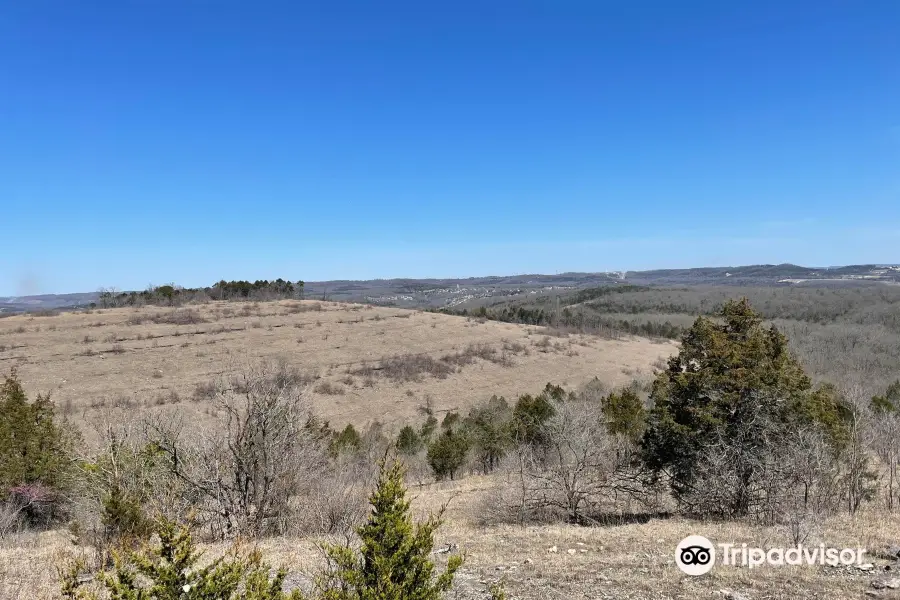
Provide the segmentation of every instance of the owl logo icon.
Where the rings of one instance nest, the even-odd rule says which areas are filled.
[[[702,575],[710,571],[713,567],[715,563],[715,548],[712,542],[703,536],[692,535],[683,539],[678,545],[676,549],[675,562],[682,572],[694,576]]]

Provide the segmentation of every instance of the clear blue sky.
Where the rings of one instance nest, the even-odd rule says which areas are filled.
[[[344,278],[451,276],[789,262],[813,265],[900,261],[900,3],[896,0],[629,1],[277,2],[241,0],[0,0],[0,194],[3,250],[0,259],[0,295],[96,290],[100,285],[142,290],[148,283],[209,284],[221,278]]]

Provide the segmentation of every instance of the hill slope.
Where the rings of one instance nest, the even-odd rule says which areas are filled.
[[[201,417],[212,409],[202,386],[218,376],[236,371],[242,362],[264,359],[284,360],[313,379],[310,387],[315,411],[338,426],[350,422],[360,426],[377,419],[388,425],[420,418],[419,408],[429,404],[435,411],[462,410],[494,394],[510,397],[540,390],[549,381],[574,388],[595,377],[610,385],[624,383],[640,372],[648,374],[654,362],[673,353],[674,343],[637,338],[614,340],[584,335],[548,337],[539,328],[391,308],[307,301],[284,301],[267,303],[213,303],[186,308],[111,309],[46,316],[15,316],[0,320],[0,368],[16,366],[28,393],[49,392],[63,411],[82,421],[106,407],[133,408],[175,404]]]

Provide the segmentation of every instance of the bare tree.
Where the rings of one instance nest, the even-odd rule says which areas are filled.
[[[553,513],[564,515],[568,521],[578,523],[595,523],[598,515],[611,506],[617,506],[622,495],[644,501],[646,490],[640,483],[635,465],[633,446],[623,438],[609,434],[598,405],[584,402],[568,401],[556,404],[556,413],[547,424],[547,447],[538,454],[525,445],[505,462],[510,480],[502,499],[494,499],[520,522],[541,518]]]
[[[279,520],[287,512],[292,495],[324,465],[325,457],[316,433],[305,427],[310,417],[306,390],[308,383],[306,378],[282,364],[265,363],[243,367],[237,376],[219,385],[214,401],[220,422],[209,437],[192,441],[181,430],[157,421],[147,428],[156,445],[169,456],[173,472],[196,492],[206,510],[220,525],[220,535],[258,535],[277,530]]]
[[[888,510],[894,510],[895,504],[900,498],[898,471],[898,465],[900,465],[900,415],[893,412],[885,412],[876,416],[873,422],[873,448],[881,461],[886,472],[885,499]]]

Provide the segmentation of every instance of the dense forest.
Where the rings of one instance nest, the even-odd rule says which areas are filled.
[[[714,316],[728,300],[737,296],[746,297],[767,322],[777,325],[791,339],[791,347],[815,379],[839,385],[860,387],[861,393],[871,395],[895,380],[900,357],[900,286],[859,284],[839,286],[776,286],[735,288],[722,286],[660,287],[621,285],[585,289],[560,294],[535,296],[533,300],[508,300],[474,308],[441,309],[448,313],[495,320],[593,332],[607,336],[638,335],[678,339],[690,327],[697,316]]]

